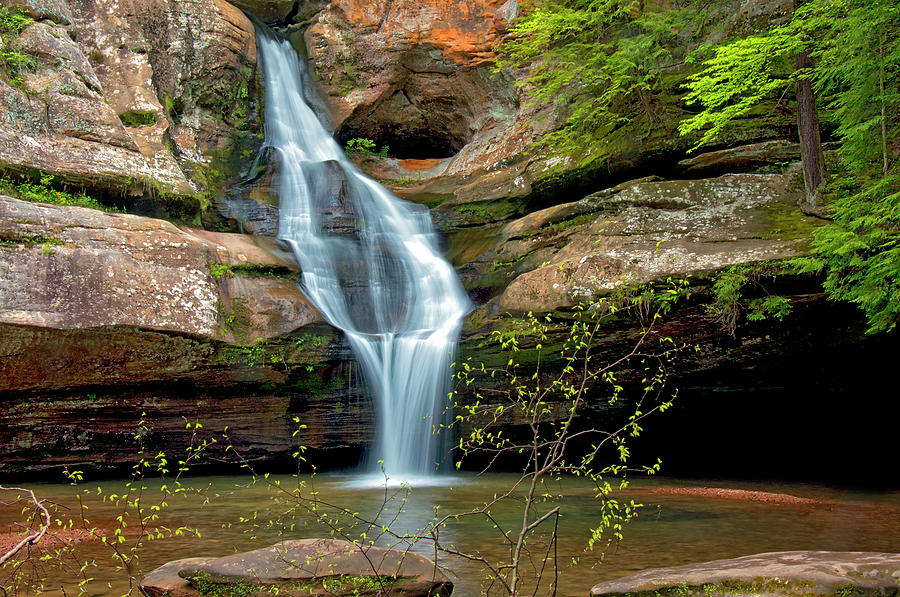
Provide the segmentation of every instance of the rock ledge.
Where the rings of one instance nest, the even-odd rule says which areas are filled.
[[[767,553],[675,567],[646,570],[618,580],[598,584],[591,591],[591,597],[622,595],[679,595],[683,596],[738,595],[783,596],[818,595],[872,595],[893,596],[900,595],[900,554],[864,552],[789,551]]]
[[[150,597],[197,597],[204,594],[221,593],[230,594],[240,587],[242,593],[257,587],[259,592],[277,590],[277,594],[288,596],[331,595],[381,595],[383,585],[389,594],[407,597],[450,597],[453,585],[430,560],[418,554],[374,547],[359,547],[345,541],[325,539],[307,539],[282,542],[266,548],[219,558],[189,558],[170,562],[148,574],[141,583],[141,591]]]

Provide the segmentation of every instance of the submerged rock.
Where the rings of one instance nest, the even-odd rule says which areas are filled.
[[[441,573],[435,563],[418,554],[369,546],[360,547],[348,542],[328,539],[308,539],[282,542],[266,548],[219,558],[189,558],[168,563],[148,574],[140,584],[141,591],[150,597],[197,597],[201,595],[270,592],[291,597],[322,595],[336,596],[401,595],[405,597],[449,597],[453,588],[451,581]]]
[[[614,581],[598,584],[591,591],[591,597],[626,595],[632,597],[678,595],[682,596],[739,595],[770,596],[831,595],[858,595],[887,596],[900,594],[900,554],[860,552],[792,551],[767,553],[669,568],[651,569]]]

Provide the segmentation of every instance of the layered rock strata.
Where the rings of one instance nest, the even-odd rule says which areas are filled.
[[[500,292],[499,306],[511,312],[551,312],[591,298],[598,292],[609,292],[620,285],[701,276],[739,264],[782,259],[805,253],[809,236],[819,222],[797,212],[797,182],[791,175],[733,174],[710,179],[690,180],[665,180],[653,177],[629,182],[587,196],[582,199],[536,211],[492,231],[483,230],[482,254],[475,243],[455,255],[461,262],[465,284],[474,291]],[[459,232],[455,237],[461,245],[467,235]]]
[[[309,55],[340,141],[363,135],[390,147],[391,157],[360,157],[360,164],[405,197],[431,206],[437,229],[448,236],[448,251],[478,307],[467,323],[461,356],[501,363],[489,337],[518,324],[521,312],[566,311],[574,302],[623,284],[691,276],[699,289],[694,301],[672,313],[664,333],[704,346],[683,367],[685,384],[716,398],[721,387],[776,387],[795,395],[794,377],[839,387],[836,364],[823,351],[852,343],[861,363],[892,348],[862,338],[863,325],[851,312],[827,305],[815,280],[786,278],[778,287],[796,308],[790,319],[724,331],[708,316],[706,278],[729,266],[801,255],[816,223],[793,208],[801,186],[792,163],[799,159],[791,114],[768,106],[740,122],[718,145],[689,155],[690,142],[674,132],[686,109],[676,100],[685,72],[672,72],[660,91],[653,127],[639,117],[601,141],[605,152],[563,155],[527,150],[564,116],[558,108],[531,105],[521,72],[495,72],[495,50],[518,10],[516,1],[440,2],[326,0],[6,0],[34,17],[17,41],[36,64],[17,81],[0,78],[0,171],[15,180],[35,169],[55,177],[52,184],[85,187],[106,203],[210,228],[272,237],[277,229],[277,199],[266,154],[258,155],[262,128],[253,24],[241,9],[277,26]],[[0,199],[0,399],[6,407],[0,441],[7,473],[91,460],[118,467],[134,459],[133,432],[145,411],[155,422],[158,445],[176,450],[187,440],[182,417],[214,416],[216,426],[231,425],[243,450],[261,460],[290,459],[295,415],[308,425],[300,441],[357,455],[371,436],[371,417],[346,347],[303,298],[296,286],[297,271],[274,240],[179,228],[163,221],[30,203]],[[779,19],[791,8],[781,0],[756,0],[728,6],[710,41],[760,19]],[[602,349],[612,356],[632,342],[636,327],[610,330]],[[342,227],[345,217],[336,207],[329,220]]]
[[[336,449],[352,446],[351,463],[370,434],[369,405],[352,374],[348,349],[299,291],[296,265],[273,239],[179,228],[162,220],[0,198],[0,398],[3,403],[1,473],[33,472],[66,464],[92,463],[95,468],[113,470],[134,460],[139,450],[135,436],[144,412],[152,428],[147,444],[166,451],[180,451],[190,444],[184,418],[204,422],[211,433],[230,427],[234,444],[252,459],[287,460],[299,441],[312,447]],[[298,439],[293,418],[301,413],[307,426]]]

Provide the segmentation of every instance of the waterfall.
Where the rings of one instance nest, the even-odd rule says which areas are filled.
[[[449,387],[451,358],[469,302],[451,265],[440,255],[427,208],[401,200],[358,170],[349,160],[310,107],[311,91],[305,66],[288,42],[260,30],[257,36],[265,83],[265,145],[276,154],[276,184],[280,205],[279,238],[291,246],[302,270],[302,289],[329,322],[345,332],[377,404],[375,460],[382,460],[385,473],[394,482],[432,475],[440,456],[432,426],[440,423]]]

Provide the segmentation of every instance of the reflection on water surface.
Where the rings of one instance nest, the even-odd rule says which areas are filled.
[[[561,595],[586,596],[593,584],[646,568],[668,566],[772,551],[795,550],[840,550],[900,552],[900,492],[860,492],[804,485],[639,480],[622,494],[645,504],[638,518],[627,526],[624,541],[604,553],[585,551],[588,529],[597,525],[599,510],[591,489],[577,480],[569,480],[554,488],[564,495],[558,549]],[[192,487],[203,488],[208,503],[191,494],[172,498],[161,522],[172,527],[184,525],[196,528],[202,537],[177,537],[148,543],[141,553],[141,568],[146,572],[167,561],[185,557],[222,555],[266,546],[282,538],[326,537],[329,531],[307,516],[278,516],[286,507],[275,499],[279,493],[261,484],[246,486],[236,477],[207,477],[187,480]],[[364,513],[377,511],[388,496],[387,520],[401,507],[405,510],[391,527],[396,531],[420,529],[433,518],[436,506],[441,514],[472,508],[510,485],[516,477],[496,473],[479,478],[460,476],[453,485],[415,488],[407,495],[406,491],[355,487],[353,477],[332,475],[304,478],[307,492],[312,484],[322,499]],[[443,530],[441,538],[465,550],[478,550],[490,557],[501,558],[506,554],[495,530],[482,521],[469,519]],[[819,500],[815,503],[789,504],[672,493],[672,489],[687,485],[729,487],[783,493]],[[97,559],[98,567],[91,575],[97,580],[91,593],[98,595],[120,595],[128,586],[116,572],[105,547],[95,541],[80,545],[85,559]],[[457,586],[454,596],[478,596],[483,573],[477,564],[450,558],[444,560]],[[98,486],[104,495],[122,491],[123,482],[84,483],[91,491],[89,517],[94,525],[111,525],[116,512],[95,497]],[[41,496],[75,509],[74,489],[68,485],[34,485]],[[514,525],[521,517],[513,502],[492,512],[501,526]],[[49,591],[72,581],[57,575],[46,579]],[[290,488],[297,480],[287,476],[269,478]],[[433,558],[428,545],[422,542],[414,549]],[[13,513],[2,511],[4,528]],[[240,524],[241,518],[255,517],[255,523]],[[70,584],[65,592],[75,595]]]

